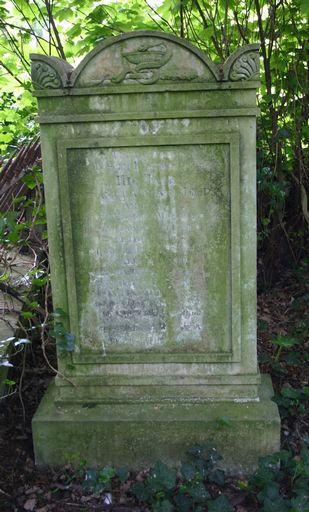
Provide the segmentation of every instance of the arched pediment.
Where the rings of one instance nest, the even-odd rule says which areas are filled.
[[[258,53],[259,45],[253,44],[242,47],[232,54],[223,65],[215,65],[208,56],[189,42],[170,34],[158,31],[135,31],[107,39],[94,48],[75,69],[60,59],[38,55],[31,55],[33,84],[35,89],[85,88],[130,85],[134,84],[147,85],[159,85],[181,83],[214,83],[228,81],[258,80],[259,68],[259,57]]]
[[[205,54],[191,44],[170,34],[153,31],[138,31],[129,33],[104,41],[88,54],[72,74],[71,81],[72,85],[78,87],[87,87],[103,85],[140,83],[146,85],[151,85],[155,83],[184,82],[216,82],[219,78],[218,69]]]

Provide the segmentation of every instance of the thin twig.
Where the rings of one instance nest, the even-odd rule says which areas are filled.
[[[22,394],[22,388],[23,380],[25,372],[26,354],[27,346],[26,348],[26,344],[24,347],[22,365],[22,369],[21,373],[20,378],[18,389],[18,394],[22,408],[23,420],[24,425],[26,421],[26,413],[23,399]]]
[[[40,44],[39,40],[43,41],[46,43],[50,42],[48,41],[43,37],[39,36],[32,28],[28,28],[17,25],[15,25],[11,23],[9,23],[0,18],[0,24],[5,26],[9,26],[11,28],[16,29],[20,31],[25,32],[35,37],[40,45],[41,48],[44,52],[45,54],[45,50],[44,47]],[[51,44],[55,47],[57,46],[53,43]]]
[[[11,46],[11,50],[19,57],[20,57],[21,62],[26,71],[29,72],[30,63],[29,63],[20,50],[17,44],[16,43],[15,39],[10,33],[7,29],[6,27],[1,27],[1,29],[8,41]]]
[[[11,76],[12,76],[24,89],[25,85],[18,77],[15,73],[13,73],[11,69],[6,66],[3,61],[0,60],[0,64],[7,72]]]
[[[158,13],[147,1],[148,0],[144,0],[146,4],[156,16],[158,16],[170,29],[175,35],[177,35],[177,31],[175,31],[171,24],[170,24],[168,20],[167,20]],[[148,15],[151,17],[149,14]],[[151,19],[153,19],[152,17]]]
[[[11,495],[10,495],[4,491],[0,488],[0,493],[10,498],[11,498]]]

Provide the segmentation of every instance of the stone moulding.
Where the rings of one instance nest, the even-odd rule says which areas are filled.
[[[33,86],[37,96],[47,91],[52,94],[56,91],[63,90],[67,93],[74,90],[113,87],[127,87],[131,85],[151,86],[182,83],[188,85],[218,85],[227,82],[234,82],[255,81],[259,79],[259,44],[250,44],[239,49],[231,55],[223,65],[215,65],[206,54],[187,41],[178,38],[170,34],[154,31],[137,31],[110,38],[103,42],[90,52],[75,69],[62,59],[32,54],[32,76]]]
[[[218,117],[222,118],[235,117],[235,113],[239,117],[259,116],[260,112],[259,108],[250,108],[229,109],[213,109],[194,111],[181,111],[147,112],[143,113],[135,112],[129,114],[125,113],[118,113],[104,114],[104,121],[146,120],[178,119],[211,118]],[[62,115],[62,114],[50,116],[46,115],[41,115],[37,118],[40,124],[61,124],[66,122],[75,123],[83,123],[100,122],[102,118],[102,114],[96,113],[86,113],[82,114]]]
[[[31,76],[34,89],[38,90],[59,89],[67,87],[68,79],[73,69],[73,67],[65,61],[56,57],[50,57],[43,55],[31,55],[32,64],[31,67]]]
[[[144,402],[133,404],[124,399],[122,403],[90,403],[86,400],[81,403],[65,403],[64,407],[57,404],[55,386],[51,385],[41,404],[40,415],[36,414],[32,422],[36,463],[40,465],[79,464],[81,459],[86,459],[87,466],[99,468],[106,464],[140,470],[152,464],[157,459],[174,466],[180,462],[179,454],[184,455],[185,450],[195,444],[211,440],[223,457],[224,469],[235,475],[253,472],[260,456],[271,453],[280,448],[280,421],[275,403],[271,401],[271,384],[268,376],[264,375],[260,389],[260,402],[202,402],[164,401],[160,403]]]
[[[229,362],[240,362],[241,358],[240,350],[241,336],[240,303],[239,304],[240,287],[239,249],[240,245],[239,218],[239,171],[240,167],[239,158],[239,135],[235,133],[206,133],[200,137],[196,135],[192,137],[188,136],[156,137],[155,147],[159,148],[170,147],[175,145],[179,148],[191,146],[206,147],[219,143],[228,146],[230,163],[229,173],[231,173],[231,225],[230,242],[231,246],[230,253],[232,274],[231,275],[230,293],[232,309],[231,316],[232,320],[230,326],[230,346],[224,350],[209,354],[204,348],[199,355],[194,354],[193,361],[200,359],[204,362],[214,361]],[[65,260],[70,276],[67,282],[67,293],[70,298],[71,310],[71,323],[70,327],[76,335],[78,340],[81,340],[80,332],[77,290],[78,274],[75,269],[74,260],[73,238],[74,234],[71,220],[74,213],[66,199],[69,195],[70,181],[70,168],[68,162],[68,152],[83,149],[87,151],[100,148],[118,148],[135,147],[137,152],[139,148],[152,148],[154,144],[153,137],[144,137],[110,138],[94,138],[93,140],[77,138],[58,142],[58,151],[59,167],[62,171],[59,177],[62,209],[65,255]],[[176,353],[165,353],[165,362],[191,361],[191,353],[180,353],[179,349]],[[111,359],[109,355],[98,353],[94,355],[96,361],[103,360],[105,364]],[[156,360],[156,356],[151,352],[142,358],[143,362]],[[127,361],[134,362],[137,355],[135,351],[124,356]],[[74,359],[76,354],[73,355],[74,363],[79,362]],[[78,342],[75,349],[77,354]],[[163,358],[161,354],[159,360]]]

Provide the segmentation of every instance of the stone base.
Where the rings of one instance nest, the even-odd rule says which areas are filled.
[[[70,463],[77,465],[86,460],[86,467],[103,467],[108,464],[136,469],[149,466],[158,460],[174,466],[184,459],[186,450],[196,443],[211,442],[223,457],[222,466],[231,473],[250,472],[255,469],[259,457],[276,451],[280,448],[280,419],[276,404],[271,401],[273,390],[269,376],[263,375],[260,388],[259,401],[199,402],[177,402],[137,403],[97,404],[55,403],[55,385],[50,386],[33,419],[33,434],[36,463],[40,465],[50,465],[54,466]]]

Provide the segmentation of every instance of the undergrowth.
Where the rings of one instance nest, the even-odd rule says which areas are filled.
[[[242,502],[242,506],[254,506],[263,512],[309,512],[309,449],[305,445],[301,450],[300,455],[296,456],[289,450],[282,450],[269,456],[261,458],[257,469],[248,479],[234,479],[226,476],[225,471],[216,465],[222,458],[215,448],[205,445],[194,445],[187,453],[187,457],[178,470],[172,469],[165,464],[159,461],[146,473],[136,481],[124,468],[116,469],[108,465],[101,470],[83,470],[83,487],[86,492],[101,495],[103,503],[112,505],[114,492],[119,486],[129,481],[127,493],[135,498],[136,504],[142,506],[141,510],[150,510],[154,512],[204,512],[232,512],[236,510],[233,502]],[[231,489],[231,481],[234,487],[234,496],[227,496],[225,490],[227,483]],[[238,497],[235,501],[235,490]]]

